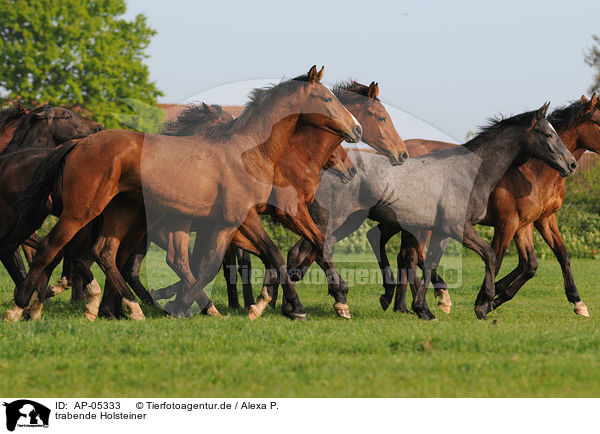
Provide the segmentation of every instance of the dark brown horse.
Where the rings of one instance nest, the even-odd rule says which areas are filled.
[[[182,297],[182,303],[190,304],[201,299],[200,309],[212,308],[212,302],[202,289],[217,272],[231,236],[238,227],[264,255],[269,255],[272,243],[264,231],[255,210],[257,205],[266,203],[271,192],[275,169],[286,149],[301,114],[313,125],[336,133],[352,142],[360,140],[361,128],[357,121],[319,81],[322,74],[313,67],[307,75],[281,83],[264,92],[258,92],[240,117],[228,124],[210,129],[201,136],[171,137],[120,131],[104,131],[82,140],[65,154],[60,164],[44,168],[47,178],[57,180],[62,165],[63,212],[57,224],[43,241],[20,291],[15,298],[15,307],[7,317],[17,320],[36,289],[42,301],[52,263],[57,255],[81,228],[102,213],[104,222],[102,232],[94,249],[103,270],[118,292],[125,300],[134,317],[144,317],[119,270],[146,234],[145,218],[152,213],[170,218],[160,220],[161,225],[167,224],[170,232],[181,231],[190,219],[205,219],[205,231],[197,237],[203,250],[197,280]],[[31,218],[40,199],[49,195],[49,186],[34,182],[26,194],[20,217],[25,220]],[[304,310],[293,287],[284,288],[291,310],[289,315],[303,314]],[[279,276],[282,281],[288,281],[283,268]]]
[[[18,123],[24,116],[28,114],[30,110],[20,103],[16,102],[2,108],[0,112],[0,151],[4,150],[4,149],[12,139],[16,130]]]
[[[533,159],[519,166],[511,167],[499,182],[489,199],[486,217],[480,224],[494,227],[493,247],[497,257],[497,270],[499,270],[511,240],[514,239],[519,255],[519,264],[514,270],[496,283],[497,295],[491,305],[492,309],[511,299],[524,284],[535,275],[537,264],[533,241],[533,227],[537,229],[554,253],[561,266],[567,299],[573,304],[575,313],[585,316],[589,315],[586,305],[581,301],[572,274],[568,252],[558,229],[556,214],[564,200],[566,180],[555,170],[538,160]],[[566,146],[578,161],[585,151],[600,152],[600,120],[599,103],[595,93],[589,101],[585,96],[566,107],[554,110],[549,119]],[[428,240],[427,233],[418,241],[403,234],[398,270],[415,270],[417,261],[423,263],[423,249]],[[398,231],[391,226],[378,225],[382,238],[373,237],[377,256],[383,259],[382,270],[386,269],[385,243]],[[396,293],[395,310],[405,310],[406,280],[401,278]],[[431,151],[455,145],[442,142],[418,140]],[[382,297],[382,307],[387,308],[393,295],[393,284],[385,286],[386,292]],[[440,307],[449,314],[451,304],[449,295],[440,293]],[[446,284],[440,279],[433,285],[444,290]],[[393,282],[388,263],[388,270],[384,273],[389,283]],[[411,153],[411,140],[406,140]]]
[[[99,131],[103,128],[99,123],[82,117],[73,111],[64,108],[45,105],[29,111],[21,107],[15,109],[19,116],[17,122],[13,121],[8,129],[12,132],[12,137],[2,149],[1,155],[28,147],[55,147],[65,142],[73,139],[82,138]]]
[[[50,147],[55,147],[68,140],[84,137],[102,129],[101,125],[96,122],[86,119],[71,111],[60,107],[43,106],[30,110],[20,104],[16,103],[11,107],[0,112],[0,167],[0,220],[2,224],[0,231],[0,239],[4,239],[11,231],[15,223],[15,202],[17,198],[16,194],[24,190],[30,181],[34,170],[48,153],[37,150],[28,153],[29,148]],[[19,286],[25,275],[25,271],[21,257],[13,248],[3,251],[1,259],[15,284]],[[10,158],[4,157],[20,150],[26,150]]]

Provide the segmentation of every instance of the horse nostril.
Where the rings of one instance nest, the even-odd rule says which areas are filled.
[[[357,170],[356,167],[351,167],[353,168],[350,168],[349,172],[352,177],[353,177],[357,174]]]
[[[362,127],[360,125],[356,125],[354,128],[354,132],[357,138],[361,138],[362,136]]]
[[[408,158],[408,154],[407,152],[403,152],[401,155],[401,161],[406,161]]]
[[[575,170],[576,169],[578,165],[577,162],[573,162],[570,164],[570,168],[573,170]]]

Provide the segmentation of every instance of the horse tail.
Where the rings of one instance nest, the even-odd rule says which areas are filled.
[[[40,209],[52,192],[56,183],[60,178],[65,158],[77,144],[77,141],[72,141],[57,148],[49,154],[40,164],[34,172],[32,176],[32,180],[23,192],[18,200],[16,205],[17,221],[21,222],[32,221],[36,216]]]

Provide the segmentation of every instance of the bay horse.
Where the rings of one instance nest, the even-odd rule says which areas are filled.
[[[341,147],[342,138],[335,134],[306,125],[302,120],[293,135],[285,158],[280,161],[276,169],[273,184],[273,190],[265,207],[257,209],[258,213],[271,215],[289,229],[307,238],[318,248],[324,244],[324,238],[309,215],[306,204],[312,202],[319,185],[321,169],[331,163],[332,153],[336,148],[340,152],[345,152]],[[333,92],[353,115],[363,124],[370,125],[369,134],[365,134],[364,128],[362,140],[375,146],[379,149],[394,150],[386,155],[395,164],[402,164],[407,156],[406,151],[397,156],[397,149],[404,147],[402,140],[394,129],[387,113],[377,97],[379,91],[377,82],[366,86],[353,81],[336,86]],[[273,290],[277,284],[275,269],[284,265],[283,255],[277,253],[276,264],[266,262],[269,258],[263,258],[268,271],[265,277],[265,286],[262,292],[262,302],[250,305],[250,318],[255,319],[261,315],[268,301],[275,297]],[[341,316],[350,317],[342,291],[332,284],[331,292],[336,300],[334,306],[335,311]],[[248,241],[241,231],[237,231],[232,238],[231,244],[259,254]],[[153,293],[154,299],[171,298],[179,285],[176,284]],[[331,259],[324,259],[323,263],[328,275],[333,276],[332,281],[341,281]],[[253,298],[248,292],[243,295],[247,303]],[[224,266],[226,270],[235,267],[235,263]],[[241,255],[233,251],[227,255],[231,261],[233,254]],[[235,300],[234,296],[230,293],[229,300]],[[284,313],[286,309],[285,303],[283,307]]]
[[[395,128],[387,111],[379,99],[379,83],[373,82],[368,86],[354,81],[337,83],[333,88],[333,92],[344,105],[357,119],[363,128],[362,141],[387,158],[392,166],[399,166],[405,163],[408,157],[408,153],[403,140]],[[328,278],[329,293],[335,299],[334,308],[339,316],[350,318],[350,314],[346,298],[348,290],[347,285],[333,267],[333,261],[331,257],[323,258],[319,263]],[[313,222],[306,206],[313,202],[320,181],[321,173],[316,169],[312,174],[312,178],[303,178],[304,184],[294,186],[300,198],[304,198],[304,202],[297,205]],[[299,136],[294,135],[293,140],[300,144],[291,146],[299,147],[301,144],[328,140],[339,140],[330,134],[318,132],[312,136]],[[301,169],[290,160],[284,160],[280,164],[283,173],[289,178],[299,178],[293,174]],[[274,201],[276,209],[285,210],[288,201],[277,197]],[[285,221],[286,214],[281,212],[272,214],[279,221]],[[277,284],[273,283],[272,306],[275,302],[277,297]],[[306,182],[311,181],[310,189],[306,191]]]
[[[210,120],[222,121],[223,114],[230,115],[219,106],[209,106],[204,104],[200,106],[192,106],[187,109],[173,122],[166,127],[162,134],[183,136],[201,133],[204,129],[210,126]],[[331,171],[341,178],[343,182],[349,182],[357,171],[342,146],[337,146],[325,164],[324,169]],[[125,268],[126,280],[134,288],[144,287],[139,280],[139,274],[141,263],[147,251],[147,244],[144,242]],[[161,231],[152,231],[151,240],[168,251],[167,262],[173,269],[177,266],[174,256],[170,249],[168,235]],[[223,266],[226,275],[229,267],[235,267],[236,257],[243,261],[249,261],[248,254],[232,244],[224,258]],[[233,288],[228,286],[228,292],[231,307],[239,307],[239,302],[237,298],[237,293],[234,283]],[[247,309],[255,302],[250,289],[245,291],[244,295]],[[316,161],[320,159],[314,152],[304,149],[303,155],[311,155],[311,160]],[[174,291],[159,291],[154,292],[155,297],[159,298],[161,293],[166,293],[172,297]],[[318,148],[310,142],[305,142],[304,146],[310,146]],[[170,286],[175,290],[179,289],[178,285]],[[297,167],[305,166],[296,161]],[[212,117],[206,114],[214,112]],[[228,285],[229,285],[231,278],[227,278]],[[247,298],[249,292],[251,300]],[[324,154],[330,151],[325,149]],[[231,255],[236,255],[232,260]],[[118,301],[113,305],[118,306]],[[295,140],[291,145],[299,141]]]
[[[361,128],[356,120],[320,81],[323,71],[313,66],[307,74],[271,87],[268,91],[257,93],[241,115],[230,123],[210,128],[205,134],[188,137],[172,137],[115,130],[99,132],[70,147],[59,163],[45,168],[46,180],[57,180],[62,165],[63,212],[57,224],[42,242],[20,291],[15,298],[15,305],[8,316],[13,320],[18,320],[34,292],[43,300],[50,265],[56,256],[75,234],[94,218],[103,213],[103,229],[94,250],[102,269],[135,315],[144,317],[119,270],[146,234],[145,217],[154,215],[173,232],[181,230],[181,224],[193,219],[205,218],[205,230],[197,237],[203,250],[198,279],[182,297],[183,303],[190,304],[201,299],[200,310],[215,307],[202,289],[217,273],[231,236],[238,227],[258,249],[269,255],[271,242],[257,217],[255,206],[266,203],[271,192],[275,168],[286,150],[299,118],[303,114],[307,122],[337,134],[352,142],[360,140]],[[24,220],[32,219],[40,199],[48,195],[48,185],[34,182],[25,194],[19,216]],[[304,314],[304,310],[293,287],[284,286],[291,316]],[[283,267],[279,272],[281,281],[287,281],[287,273]]]
[[[479,224],[494,227],[493,247],[497,258],[496,272],[498,272],[511,240],[515,241],[520,261],[516,268],[496,283],[496,296],[491,305],[492,310],[511,299],[524,284],[535,275],[537,264],[533,240],[533,227],[537,230],[553,252],[561,267],[567,300],[571,303],[576,314],[589,316],[587,307],[580,298],[571,269],[569,255],[558,228],[556,214],[564,201],[566,180],[555,170],[538,160],[532,159],[521,165],[509,168],[491,194],[486,216]],[[600,116],[598,99],[595,93],[589,101],[585,96],[565,107],[555,109],[548,118],[566,146],[578,161],[586,150],[600,154]],[[423,247],[427,244],[427,235],[416,242],[412,236],[406,239],[403,231],[398,269],[414,270],[417,256],[422,264]],[[381,240],[373,233],[374,245],[378,245],[378,255],[386,266],[385,244],[397,231],[393,226],[379,224]],[[406,282],[401,281],[396,291],[395,310],[405,311]],[[442,142],[423,141],[423,145],[432,150],[455,145]],[[451,305],[450,298],[447,292],[441,294],[440,307],[448,313]],[[390,302],[393,295],[393,285],[388,285],[382,298],[382,307]],[[436,290],[446,288],[445,282],[438,276],[438,282],[433,282]],[[406,140],[407,146],[411,152],[411,140]]]
[[[424,276],[413,298],[413,309],[421,319],[435,319],[424,298],[431,279],[431,271],[436,269],[449,238],[453,238],[478,254],[486,265],[485,279],[475,304],[475,312],[478,318],[485,319],[495,294],[494,280],[496,265],[495,252],[472,227],[485,217],[488,199],[494,187],[511,165],[530,157],[541,159],[566,177],[576,169],[577,163],[545,116],[549,104],[544,104],[541,109],[504,119],[494,121],[466,144],[408,160],[402,167],[387,167],[377,155],[361,152],[355,152],[356,164],[359,169],[360,181],[344,186],[331,177],[324,176],[311,213],[314,219],[328,236],[328,242],[333,244],[355,230],[367,217],[379,222],[391,223],[411,232],[431,230],[432,235],[424,266]],[[288,254],[288,266],[291,271],[301,265],[308,265],[317,256],[306,241],[301,239]],[[305,269],[298,269],[300,275]]]

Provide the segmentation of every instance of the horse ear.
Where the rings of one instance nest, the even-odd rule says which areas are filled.
[[[316,65],[313,65],[309,70],[307,76],[308,74],[309,81],[314,82],[316,82],[318,79],[318,74],[317,70]]]
[[[547,111],[549,107],[550,103],[551,102],[547,102],[539,109],[538,110],[536,114],[536,119],[538,120],[546,117]]]
[[[580,103],[583,104],[583,103],[587,103],[588,101],[587,97],[584,95],[582,95],[580,99]]]
[[[369,87],[367,96],[372,99],[375,99],[378,95],[379,91],[378,87],[378,83],[372,82]]]
[[[319,71],[317,77],[317,81],[321,81],[324,74],[324,64],[321,69]]]
[[[53,111],[50,109],[52,108],[46,108],[42,110],[33,114],[34,117],[42,119],[51,119],[53,116]]]
[[[212,113],[213,111],[213,107],[209,105],[204,102],[202,102],[202,106],[203,110],[209,113]]]
[[[585,107],[585,112],[586,114],[591,112],[595,107],[597,103],[598,102],[596,93],[595,92],[592,96],[592,97]]]

